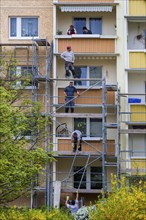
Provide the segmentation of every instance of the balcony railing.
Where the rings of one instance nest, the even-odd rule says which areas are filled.
[[[82,2],[87,3],[85,2],[89,3],[89,0],[54,0],[54,4],[56,2],[61,3],[65,3],[63,2],[68,3],[81,3]],[[90,3],[114,3],[114,0],[90,0]]]
[[[93,154],[100,154],[101,151],[102,153],[102,141],[89,140],[84,143],[84,140],[82,146],[82,151],[85,152],[91,152]],[[69,139],[63,138],[59,139],[58,137],[58,147],[57,151],[61,151],[63,152],[67,151],[69,152],[73,150],[71,144],[71,140]],[[107,140],[107,147],[106,151],[107,155],[112,156],[116,155],[115,154],[115,141],[113,140]],[[89,146],[88,144],[89,142]]]
[[[137,159],[132,158],[131,161],[131,168],[132,174],[145,175],[146,169],[146,158],[138,158],[140,159],[136,158]]]
[[[146,53],[144,52],[131,52],[130,50],[129,55],[129,67],[132,68],[136,68],[140,69],[141,67],[141,69],[146,68]]]
[[[142,105],[136,104],[138,105],[131,105],[130,108],[130,114],[131,112],[130,121],[133,122],[145,122],[146,124],[146,105]]]
[[[96,38],[92,37],[93,35],[89,38],[90,37],[86,38],[82,35],[82,37],[80,37],[77,35],[76,34],[75,38],[71,37],[66,38],[58,38],[58,50],[56,49],[55,53],[61,53],[65,50],[67,45],[70,45],[75,53],[108,53],[112,54],[115,53],[115,39],[109,39],[108,37],[104,38]]]
[[[129,15],[132,16],[146,16],[146,1],[144,0],[135,0],[137,1],[133,0],[129,0]]]
[[[75,98],[75,103],[78,104],[85,104],[89,105],[96,104],[94,105],[100,104],[98,105],[102,104],[102,89],[92,89],[86,92],[82,95],[76,99]],[[113,91],[108,91],[107,94],[107,104],[113,104],[114,106],[115,102],[115,92]],[[64,102],[64,90],[63,88],[59,88],[58,91],[58,104],[63,104]],[[81,95],[85,90],[86,89],[78,89]]]

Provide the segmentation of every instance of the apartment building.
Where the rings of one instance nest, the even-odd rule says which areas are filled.
[[[0,37],[1,48],[13,51],[14,56],[17,60],[16,72],[26,73],[26,71],[32,75],[30,86],[26,87],[26,92],[32,96],[33,100],[38,100],[43,103],[42,114],[49,114],[52,120],[52,124],[48,129],[48,138],[45,144],[46,150],[49,151],[48,145],[53,146],[54,156],[57,160],[46,167],[45,173],[38,178],[38,184],[31,192],[31,197],[19,199],[19,205],[25,204],[31,207],[40,206],[45,204],[57,207],[64,204],[65,197],[68,195],[73,198],[77,189],[81,197],[84,199],[86,204],[96,201],[103,187],[105,195],[111,188],[111,173],[116,174],[119,178],[121,174],[137,174],[141,175],[145,174],[146,156],[146,108],[145,104],[146,82],[145,23],[146,15],[146,0],[140,0],[135,1],[131,0],[124,1],[106,0],[48,0],[43,1],[39,0],[25,1],[7,1],[1,0],[1,15],[0,19],[2,24],[1,28]],[[74,113],[65,113],[64,88],[69,85],[69,81],[73,81],[75,86],[81,94],[80,97],[75,97],[75,108]],[[66,50],[67,45],[71,47],[75,55],[75,69],[78,74],[76,79],[71,74],[69,78],[65,77],[64,61],[60,57],[61,53]],[[74,154],[71,144],[70,134],[76,129],[80,130],[83,135],[82,151]],[[76,29],[78,34],[67,35],[67,30],[72,23]],[[82,28],[85,26],[91,30],[93,34],[83,34]],[[51,41],[53,41],[53,56],[51,57],[52,50]],[[51,58],[53,62],[50,69]]]

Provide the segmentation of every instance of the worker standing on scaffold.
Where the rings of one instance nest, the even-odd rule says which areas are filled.
[[[76,152],[77,148],[80,152],[82,149],[82,133],[78,130],[74,130],[76,131],[73,131],[71,135],[71,139],[73,150],[73,152]]]

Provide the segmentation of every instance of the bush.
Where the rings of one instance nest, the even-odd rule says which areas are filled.
[[[146,220],[146,213],[145,209],[146,205],[145,188],[141,180],[139,183],[139,186],[132,186],[132,184],[129,188],[126,184],[126,181],[124,177],[120,182],[121,186],[118,190],[117,185],[118,184],[115,178],[116,177],[113,177],[112,186],[112,193],[108,195],[108,198],[104,198],[99,200],[96,205],[96,209],[93,211],[89,213],[90,217],[90,220],[119,220]]]
[[[48,213],[48,217],[47,220],[73,220],[74,218],[73,217],[69,212],[69,210],[57,209],[53,209]]]
[[[47,210],[35,209],[20,209],[22,210],[15,208],[1,208],[0,211],[0,220],[73,220],[73,218],[69,212],[64,210],[52,209],[49,213]]]

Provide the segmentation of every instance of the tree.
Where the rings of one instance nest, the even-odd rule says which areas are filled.
[[[25,193],[32,188],[35,181],[36,175],[42,170],[45,164],[48,160],[52,160],[52,154],[47,155],[47,154],[43,148],[39,147],[39,145],[46,137],[45,127],[46,123],[50,123],[49,117],[41,116],[40,111],[41,104],[37,102],[33,102],[25,96],[24,89],[24,85],[20,88],[15,88],[14,86],[16,81],[20,80],[20,75],[19,78],[14,75],[11,79],[9,73],[14,67],[15,69],[16,61],[11,57],[8,62],[6,59],[1,59],[1,69],[0,75],[1,79],[0,84],[0,135],[1,139],[0,146],[1,153],[0,168],[0,204],[5,205],[9,202],[14,200],[19,197]],[[29,134],[29,138],[27,137]]]

